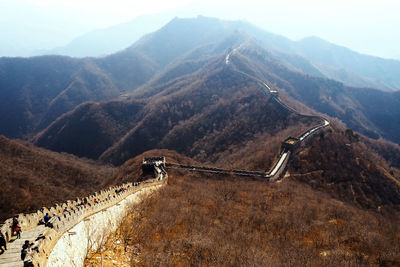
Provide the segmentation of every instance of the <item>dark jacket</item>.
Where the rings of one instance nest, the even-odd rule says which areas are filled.
[[[45,215],[44,218],[44,222],[47,223],[50,219],[51,217],[47,215]]]
[[[6,241],[3,235],[0,235],[0,246],[2,246],[6,245]]]

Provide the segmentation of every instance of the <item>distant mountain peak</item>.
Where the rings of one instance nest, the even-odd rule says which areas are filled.
[[[317,36],[311,35],[313,36],[308,36],[303,38],[298,41],[302,42],[315,42],[328,43],[327,41]]]

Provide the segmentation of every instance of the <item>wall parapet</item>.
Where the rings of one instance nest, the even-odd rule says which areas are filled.
[[[166,184],[168,176],[162,167],[155,179],[132,183],[131,182],[109,188],[95,193],[87,197],[74,200],[69,200],[61,204],[56,204],[50,208],[44,207],[37,212],[26,214],[22,213],[16,216],[21,228],[25,231],[36,228],[47,212],[52,216],[51,221],[53,228],[46,228],[41,237],[37,242],[38,252],[34,252],[31,257],[32,263],[36,266],[46,266],[47,260],[53,248],[61,236],[87,217],[118,204],[127,197],[145,188]],[[12,226],[13,218],[8,218],[1,227],[0,230],[5,236],[6,242],[10,241],[12,234]]]

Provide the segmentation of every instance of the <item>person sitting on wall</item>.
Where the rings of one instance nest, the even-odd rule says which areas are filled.
[[[0,251],[1,249],[0,255],[4,253],[5,251],[6,250],[7,250],[5,237],[4,236],[2,232],[0,232]],[[4,246],[4,250],[3,248]]]
[[[46,215],[44,217],[44,222],[45,224],[48,223],[51,218],[47,212]]]
[[[84,205],[87,206],[91,206],[91,205],[86,197],[84,200]]]
[[[45,226],[48,227],[53,228],[53,226],[51,222],[50,221],[51,218],[47,212],[43,219],[44,221]]]

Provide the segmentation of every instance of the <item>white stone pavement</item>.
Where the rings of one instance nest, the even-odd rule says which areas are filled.
[[[26,239],[30,241],[30,242],[34,242],[38,236],[42,234],[46,229],[44,225],[40,225],[35,228],[31,229],[27,231],[22,231],[20,240],[13,237],[14,241],[7,243],[7,249],[0,257],[0,267],[22,267],[24,264],[21,258],[21,253],[22,247]]]

